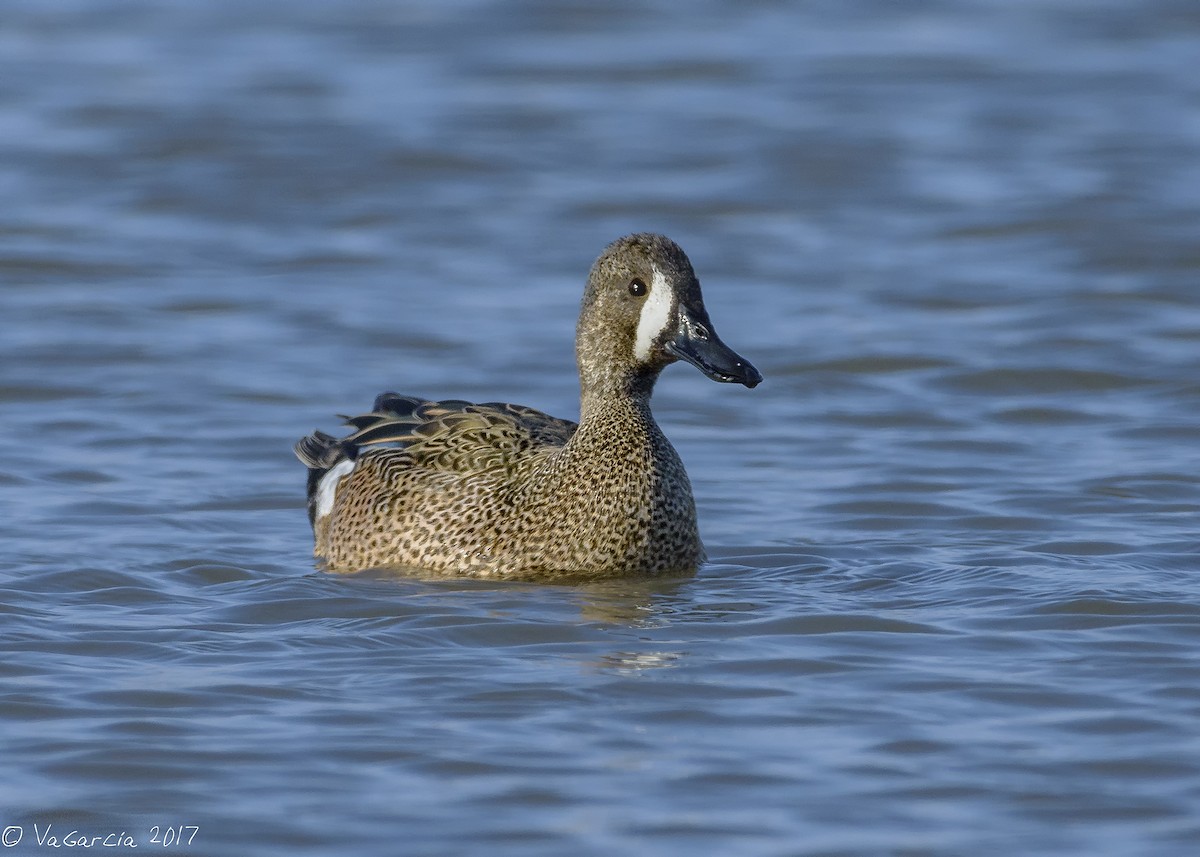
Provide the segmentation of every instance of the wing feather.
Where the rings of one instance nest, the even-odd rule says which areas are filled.
[[[480,472],[512,469],[522,457],[539,448],[552,449],[565,445],[578,426],[572,421],[556,418],[532,408],[496,402],[478,404],[460,400],[428,401],[388,392],[377,397],[371,413],[343,418],[354,431],[340,439],[319,431],[301,440],[296,446],[296,455],[311,469],[326,471],[342,460],[354,460],[367,447],[384,447],[401,451],[413,467],[462,472]]]

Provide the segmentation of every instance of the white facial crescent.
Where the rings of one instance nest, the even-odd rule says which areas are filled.
[[[664,276],[658,269],[654,268],[650,289],[642,308],[636,333],[635,346],[635,356],[640,362],[648,360],[654,343],[672,322],[674,300],[670,288]]]

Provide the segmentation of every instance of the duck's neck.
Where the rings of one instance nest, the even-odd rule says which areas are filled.
[[[650,407],[650,400],[658,373],[638,373],[595,378],[581,377],[581,425],[587,425],[610,416],[615,412],[624,412],[638,415],[653,423]]]

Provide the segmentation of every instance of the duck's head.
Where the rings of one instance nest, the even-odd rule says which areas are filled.
[[[752,388],[763,380],[757,369],[719,340],[705,308],[698,279],[687,256],[676,243],[662,235],[643,233],[622,237],[608,246],[591,268],[577,330],[577,353],[583,384],[595,386],[624,381],[642,382],[651,386],[662,369],[679,359],[689,362],[714,381],[739,383]]]

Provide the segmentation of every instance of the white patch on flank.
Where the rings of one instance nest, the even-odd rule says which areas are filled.
[[[635,346],[635,356],[640,361],[646,361],[655,342],[671,322],[673,305],[671,290],[664,276],[658,269],[654,268],[649,293],[643,305],[636,333]]]
[[[341,479],[354,469],[356,462],[351,460],[343,460],[330,469],[318,482],[316,497],[316,519],[323,518],[331,512],[334,503],[336,491]]]

